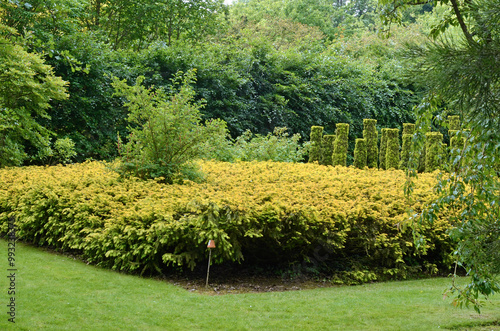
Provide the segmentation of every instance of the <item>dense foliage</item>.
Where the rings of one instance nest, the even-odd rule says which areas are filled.
[[[78,162],[87,159],[111,159],[116,156],[117,132],[123,137],[128,137],[126,119],[128,115],[121,99],[112,98],[111,76],[126,79],[131,85],[139,75],[144,75],[146,88],[152,85],[169,89],[173,78],[178,71],[197,69],[196,97],[206,100],[203,119],[224,119],[232,139],[249,130],[256,134],[265,135],[272,133],[275,127],[287,127],[291,135],[300,134],[301,139],[309,140],[309,127],[322,124],[328,132],[333,133],[336,122],[350,123],[352,135],[348,144],[352,154],[355,138],[361,136],[363,118],[377,118],[381,126],[394,127],[403,122],[413,121],[411,108],[418,100],[419,89],[401,77],[403,63],[394,59],[394,48],[381,55],[391,57],[390,61],[382,60],[383,65],[367,60],[372,54],[352,51],[356,43],[341,38],[332,42],[315,24],[289,16],[278,16],[264,20],[240,19],[233,13],[228,14],[218,1],[183,3],[190,8],[166,10],[178,2],[165,1],[149,5],[141,1],[134,5],[119,1],[71,2],[62,1],[58,4],[40,1],[29,5],[13,2],[2,3],[1,15],[6,24],[19,30],[28,48],[41,53],[57,75],[69,82],[69,99],[54,103],[50,119],[39,119],[38,123],[63,137],[70,137],[75,143]],[[374,33],[355,28],[369,36],[364,42],[365,46],[378,42]],[[150,5],[163,14],[153,18],[140,14],[148,11]],[[168,17],[178,21],[180,25],[170,30],[163,25]],[[184,16],[172,16],[180,10]]]
[[[185,178],[188,171],[192,170],[192,160],[200,156],[206,140],[225,134],[224,127],[220,125],[220,121],[212,121],[202,124],[200,110],[203,106],[203,102],[195,102],[193,89],[190,84],[194,82],[195,71],[190,71],[183,75],[179,74],[173,79],[174,89],[169,94],[160,89],[146,89],[142,84],[144,77],[140,76],[134,86],[128,86],[125,81],[121,81],[115,78],[113,84],[117,95],[124,96],[127,100],[125,104],[129,111],[128,119],[131,133],[127,143],[122,146],[119,138],[119,151],[122,157],[119,169],[122,174],[135,176],[144,179],[163,178],[167,183],[172,183],[175,177],[183,173]]]
[[[293,264],[305,270],[311,268],[317,272],[323,272],[337,281],[355,282],[404,278],[419,272],[435,272],[449,267],[451,247],[446,232],[449,224],[440,218],[423,232],[427,240],[427,255],[418,254],[413,242],[411,229],[402,228],[408,205],[401,189],[405,179],[402,171],[361,170],[343,167],[328,167],[312,164],[266,162],[236,163],[204,162],[198,163],[208,175],[205,183],[188,182],[183,185],[167,185],[152,181],[121,178],[102,163],[88,163],[65,166],[15,168],[0,170],[0,220],[2,233],[7,232],[9,218],[16,219],[18,238],[41,245],[71,250],[94,264],[130,272],[168,272],[173,267],[190,268],[206,260],[206,245],[209,239],[216,240],[217,246],[213,253],[216,263],[235,262],[286,267]],[[412,207],[418,211],[432,198],[433,174],[419,178]]]
[[[45,63],[39,55],[26,51],[22,44],[17,43],[6,35],[16,32],[0,24],[0,167],[20,165],[30,157],[43,157],[50,153],[51,147],[50,141],[51,137],[51,132],[38,123],[37,119],[49,117],[48,111],[51,102],[58,101],[67,98],[65,83],[60,77],[55,76],[51,67]],[[34,153],[28,154],[28,148],[35,149]]]
[[[448,173],[437,181],[438,198],[416,218],[424,235],[443,210],[449,211],[450,237],[457,242],[456,260],[473,278],[466,288],[451,287],[459,293],[459,304],[473,303],[477,307],[479,294],[493,294],[499,290],[499,191],[500,154],[499,133],[500,77],[499,2],[495,0],[441,0],[416,6],[420,1],[364,0],[245,0],[227,8],[220,0],[160,1],[88,0],[26,1],[0,1],[0,167],[15,165],[65,163],[90,159],[111,160],[118,156],[116,145],[126,146],[125,153],[136,161],[120,164],[143,178],[161,176],[170,183],[180,168],[165,163],[164,147],[196,144],[185,160],[195,157],[228,161],[253,160],[301,161],[307,159],[324,164],[352,165],[356,139],[365,138],[367,167],[372,168],[406,168],[410,174],[438,168]],[[191,75],[182,107],[173,107],[177,73],[196,71],[196,79]],[[402,129],[401,124],[416,122],[415,134],[404,133],[402,139],[404,153],[399,161],[399,142],[383,128]],[[127,87],[151,99],[143,115],[127,101]],[[200,211],[189,211],[201,222],[218,208],[233,216],[231,207],[200,204]],[[156,110],[190,111],[197,114],[180,126],[167,111],[162,115]],[[120,268],[129,262],[117,262],[95,247],[86,253]],[[323,138],[307,146],[311,126],[321,126]],[[449,133],[443,120],[449,114],[460,116],[462,127],[450,124]],[[365,161],[363,142],[359,140],[355,165],[362,167]],[[349,136],[333,134],[339,122],[349,126]],[[239,259],[238,246],[227,248],[226,256],[235,261]],[[211,126],[217,134],[189,135],[197,130]],[[191,253],[181,258],[173,253],[166,261],[191,261]],[[48,189],[44,188],[38,208],[44,209]],[[166,130],[152,129],[163,115]],[[185,142],[173,142],[170,133],[180,133]],[[21,222],[34,221],[22,207]],[[381,24],[395,21],[404,25],[388,29]],[[148,268],[157,266],[162,257],[147,261]],[[122,84],[121,92],[114,96],[113,77],[116,84]],[[40,223],[63,219],[42,216]],[[441,140],[452,145],[451,152],[442,148]],[[253,230],[234,237],[249,239]],[[186,236],[194,227],[181,230]],[[59,196],[49,201],[58,205]],[[291,256],[307,257],[310,252]],[[163,92],[172,99],[159,98]],[[441,131],[426,136],[426,131]],[[157,138],[148,140],[147,132]],[[92,218],[86,213],[80,220]],[[309,226],[296,232],[305,233]],[[380,154],[375,150],[380,141]]]
[[[415,137],[416,148],[421,148],[424,135],[432,122],[442,122],[450,112],[442,111],[438,106],[443,103],[453,108],[452,113],[459,114],[463,124],[462,129],[454,133],[454,149],[448,163],[444,157],[439,160],[434,156],[442,138],[437,134],[433,134],[434,143],[430,142],[425,147],[434,146],[434,155],[426,155],[426,167],[433,168],[438,165],[450,174],[440,177],[436,190],[440,197],[415,218],[417,224],[432,223],[438,210],[450,210],[448,217],[454,226],[449,235],[459,244],[456,253],[456,263],[464,268],[471,277],[471,283],[464,287],[459,287],[454,282],[450,292],[459,293],[455,303],[461,306],[472,304],[478,312],[480,306],[479,295],[488,296],[500,291],[498,276],[500,265],[498,250],[500,243],[500,184],[498,170],[500,166],[500,122],[500,72],[498,64],[500,49],[500,27],[499,23],[500,3],[494,0],[464,1],[436,1],[447,13],[442,19],[432,26],[429,35],[435,39],[424,44],[411,46],[409,54],[416,66],[414,72],[418,78],[429,84],[430,92],[421,105],[416,109],[419,116],[418,131]],[[382,0],[387,21],[396,20],[400,9],[413,3],[409,1],[394,2]],[[417,167],[415,157],[411,166],[412,174]],[[457,129],[455,120],[449,129]]]

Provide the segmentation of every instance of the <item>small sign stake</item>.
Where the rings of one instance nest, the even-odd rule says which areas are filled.
[[[207,246],[208,249],[209,247],[209,256],[207,272],[206,285],[207,289],[208,288],[209,274],[210,267],[211,261],[211,250],[216,247],[215,245],[215,241],[213,240],[209,240],[209,242]]]

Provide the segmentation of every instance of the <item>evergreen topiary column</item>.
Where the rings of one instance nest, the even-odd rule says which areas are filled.
[[[464,141],[463,137],[461,138],[458,137],[458,132],[461,128],[460,121],[460,117],[458,116],[448,116],[449,128],[448,135],[449,133],[450,141],[450,149],[453,150],[457,150],[463,148]]]
[[[386,158],[387,138],[387,128],[382,128],[381,131],[380,151],[379,156],[379,169],[384,170],[386,169]]]
[[[387,129],[386,133],[387,137],[387,143],[386,152],[385,165],[386,169],[398,169],[399,163],[400,144],[399,143],[399,129]]]
[[[354,166],[357,168],[362,169],[367,166],[367,147],[366,140],[362,138],[358,138],[355,142],[354,159]]]
[[[442,148],[442,144],[443,136],[440,132],[430,132],[426,134],[426,138],[425,147],[426,151],[425,160],[425,172],[431,172],[439,168],[440,161],[441,157],[440,156]]]
[[[322,157],[320,161],[320,164],[325,165],[333,165],[333,158],[332,160],[334,149],[334,144],[336,136],[334,135],[325,135],[323,136],[322,145]]]
[[[399,169],[406,169],[408,166],[409,159],[411,147],[411,143],[413,136],[413,135],[415,128],[415,124],[409,123],[404,123],[403,126],[402,140],[401,157],[399,165]]]
[[[365,141],[367,153],[367,159],[366,163],[369,168],[377,168],[378,164],[378,148],[377,144],[378,140],[378,133],[376,127],[377,120],[373,119],[364,119],[363,122],[364,129],[363,132],[363,137]]]
[[[309,154],[309,162],[319,162],[320,160],[321,155],[322,139],[323,131],[323,127],[319,126],[312,126],[311,129],[310,140],[311,144]]]
[[[339,165],[346,166],[347,152],[348,146],[348,142],[349,124],[343,123],[338,123],[336,126],[336,136],[333,157],[333,165]]]
[[[456,115],[452,116],[448,116],[448,118],[449,130],[453,130],[457,131],[460,130],[461,127],[460,122],[460,116]]]
[[[464,146],[465,142],[465,137],[459,137],[458,133],[461,128],[460,121],[460,116],[448,116],[448,120],[449,126],[448,134],[450,138],[450,152],[449,157],[451,158],[452,162],[456,156],[460,154],[460,152]],[[459,170],[458,164],[454,170],[455,172]]]

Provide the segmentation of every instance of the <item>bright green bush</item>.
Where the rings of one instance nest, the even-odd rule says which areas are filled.
[[[52,147],[49,145],[39,151],[37,155],[33,159],[34,162],[39,164],[52,165],[60,163],[65,164],[71,162],[71,159],[75,157],[77,154],[75,150],[75,144],[71,138],[64,138],[58,139],[54,142]]]
[[[387,130],[390,130],[386,128],[382,128],[381,131],[381,135],[379,155],[379,167],[382,171],[386,169],[386,161],[387,141]]]
[[[427,132],[426,135],[425,148],[426,152],[425,157],[425,172],[432,172],[435,170],[440,168],[441,161],[442,157],[442,145],[443,135],[439,132]]]
[[[367,151],[366,140],[361,138],[357,138],[355,142],[354,159],[354,165],[356,168],[363,169],[367,164]]]
[[[24,48],[22,40],[19,44],[12,41],[16,38],[8,38],[4,36],[18,34],[12,29],[8,28],[3,24],[10,20],[4,13],[5,8],[18,6],[3,2],[2,6],[0,26],[0,167],[15,166],[20,165],[40,151],[50,149],[50,143],[51,130],[39,123],[46,122],[50,117],[51,101],[61,101],[68,98],[66,91],[67,83],[55,75],[51,66],[46,63],[42,56],[36,53],[30,53]],[[21,25],[22,29],[26,28]]]
[[[386,169],[398,169],[399,163],[400,161],[399,157],[400,153],[399,134],[399,129],[388,129],[386,135],[387,133],[387,139],[386,156],[385,165]]]
[[[337,165],[346,166],[347,157],[348,141],[349,128],[349,124],[343,123],[336,123],[336,138],[334,147],[334,151],[332,159],[333,159],[333,165],[335,166]]]
[[[370,168],[378,168],[378,133],[376,127],[377,120],[373,119],[364,119],[363,122],[364,129],[363,132],[363,138],[365,139],[367,148],[367,166]]]
[[[201,156],[204,143],[210,137],[214,135],[225,135],[226,126],[221,121],[215,120],[202,124],[200,109],[204,106],[202,101],[194,102],[195,92],[191,86],[195,81],[195,69],[184,74],[180,72],[173,80],[174,92],[167,93],[160,89],[154,90],[145,88],[142,84],[144,77],[138,77],[134,86],[130,86],[123,80],[114,79],[113,84],[117,95],[127,98],[125,105],[129,111],[128,119],[131,133],[127,144],[123,145],[119,139],[119,151],[122,158],[118,171],[123,175],[132,175],[144,179],[161,178],[171,184],[176,177],[182,178],[187,177],[191,179],[197,176],[195,167],[192,161],[196,158]]]
[[[288,162],[299,162],[303,160],[308,151],[309,144],[305,143],[301,145],[299,141],[301,138],[300,134],[295,134],[290,137],[286,128],[275,128],[273,132],[263,136],[259,134],[253,134],[249,129],[234,140],[230,138],[224,122],[221,122],[224,127],[225,134],[217,134],[209,136],[205,141],[201,150],[200,159],[213,160],[226,162],[247,161],[265,161]]]
[[[336,136],[334,135],[325,135],[323,136],[322,145],[322,157],[320,161],[320,164],[325,165],[333,165],[333,157],[334,147]]]
[[[233,160],[248,161],[265,161],[288,162],[297,162],[302,161],[307,151],[307,146],[302,146],[299,144],[300,134],[294,134],[290,138],[286,128],[275,128],[273,132],[265,136],[259,135],[254,135],[249,131],[238,137],[232,146]]]
[[[311,128],[310,139],[309,162],[319,162],[321,157],[322,135],[323,137],[323,127],[319,126],[312,126]]]
[[[439,219],[421,231],[427,240],[427,255],[417,255],[411,230],[403,226],[408,208],[418,211],[433,198],[432,188],[435,182],[433,174],[422,174],[416,184],[412,205],[408,206],[401,189],[406,177],[402,171],[359,170],[352,167],[324,167],[306,163],[247,162],[229,163],[205,161],[198,164],[207,175],[206,182],[167,185],[151,180],[145,181],[134,178],[121,178],[105,164],[94,162],[64,166],[13,168],[0,170],[0,233],[8,232],[8,218],[15,219],[18,239],[74,252],[91,263],[118,270],[139,273],[167,272],[173,265],[191,269],[197,264],[206,262],[206,245],[209,239],[216,240],[217,246],[213,253],[215,263],[229,262],[254,263],[261,261],[275,264],[306,263],[322,252],[321,266],[331,274],[340,271],[368,270],[381,278],[399,278],[432,264],[444,269],[448,265],[451,246],[446,233],[449,224]]]

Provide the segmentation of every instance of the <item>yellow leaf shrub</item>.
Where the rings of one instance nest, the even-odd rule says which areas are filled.
[[[439,221],[422,233],[430,240],[426,256],[417,256],[411,232],[403,226],[408,208],[419,210],[431,197],[434,180],[432,174],[421,174],[414,192],[414,203],[409,207],[403,195],[404,172],[398,170],[380,171],[376,169],[363,170],[352,168],[290,163],[260,162],[229,163],[200,161],[200,165],[208,177],[205,183],[186,182],[182,185],[167,185],[156,182],[121,178],[104,163],[90,162],[65,166],[0,169],[0,232],[6,234],[9,219],[16,219],[18,238],[35,243],[79,252],[88,261],[105,267],[132,272],[160,272],[169,266],[194,267],[198,262],[206,260],[208,239],[214,239],[218,245],[213,254],[216,262],[278,263],[289,263],[315,260],[333,271],[341,271],[372,280],[376,277],[364,270],[391,277],[401,277],[414,268],[429,265],[446,266],[451,247],[445,232],[448,226],[445,221]]]

